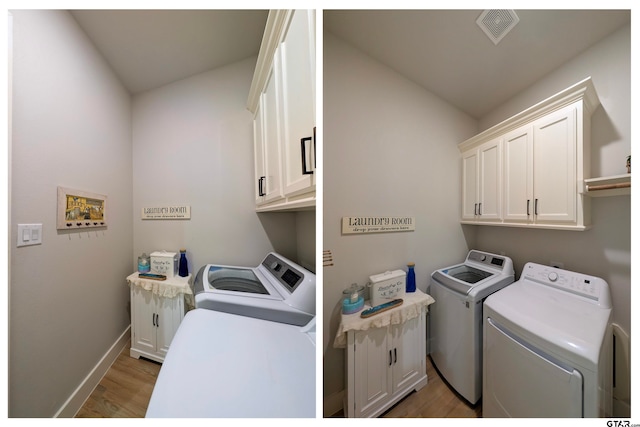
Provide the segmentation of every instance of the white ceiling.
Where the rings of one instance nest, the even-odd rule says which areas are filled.
[[[149,90],[206,71],[238,61],[258,54],[267,17],[268,10],[76,10],[70,12],[107,61],[128,90],[133,94]]]
[[[324,27],[329,31],[474,117],[479,118],[614,31],[630,23],[630,10],[515,10],[520,20],[496,47],[475,23],[482,10],[324,10]],[[268,10],[76,10],[71,13],[131,93],[135,94],[258,54]]]
[[[621,27],[630,24],[630,11],[582,10],[515,10],[520,22],[496,46],[475,23],[483,10],[337,10],[324,12],[324,28],[442,98],[475,118],[480,118],[567,61]]]

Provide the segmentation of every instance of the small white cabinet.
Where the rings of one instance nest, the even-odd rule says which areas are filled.
[[[419,390],[427,384],[426,361],[426,318],[427,306],[433,302],[432,297],[417,290],[414,294],[405,294],[403,306],[391,310],[396,310],[375,315],[376,320],[359,319],[360,313],[342,316],[342,323],[334,345],[346,348],[346,389],[344,405],[344,411],[347,417],[376,417],[380,415],[413,390]]]
[[[426,365],[426,314],[424,310],[418,317],[408,320],[403,324],[371,329],[367,331],[348,331],[347,336],[347,394],[346,412],[348,417],[377,417],[413,390],[419,390],[427,384]]]
[[[131,341],[130,356],[136,358],[145,357],[159,362],[163,362],[175,333],[183,319],[185,314],[185,294],[188,290],[188,278],[174,278],[176,287],[183,286],[187,287],[174,292],[175,296],[164,297],[159,295],[158,286],[165,286],[165,295],[167,286],[173,286],[169,284],[158,285],[150,283],[147,287],[144,281],[135,274],[129,277],[131,300]]]
[[[257,211],[270,211],[314,208],[316,199],[315,190],[316,183],[315,160],[316,145],[315,136],[315,12],[311,10],[272,10],[269,14],[247,105],[248,109],[254,113],[255,196]]]
[[[468,224],[485,224],[575,230],[586,230],[590,225],[590,207],[589,198],[585,197],[583,183],[590,173],[590,140],[591,114],[599,104],[591,79],[588,78],[459,145],[462,159],[462,209],[461,222]],[[476,180],[471,179],[475,168]],[[493,153],[482,153],[491,148]],[[474,210],[471,203],[477,203]]]

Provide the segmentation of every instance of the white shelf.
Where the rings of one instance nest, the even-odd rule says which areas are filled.
[[[631,195],[631,174],[622,174],[624,175],[619,175],[604,177],[585,179],[584,182],[584,194],[591,197],[601,197],[625,195]]]

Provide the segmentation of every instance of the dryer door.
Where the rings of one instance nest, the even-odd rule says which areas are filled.
[[[544,417],[549,418],[572,417],[583,417],[582,376],[578,371],[528,343],[488,317],[485,320],[484,374],[483,389],[483,417],[518,417],[527,418]]]

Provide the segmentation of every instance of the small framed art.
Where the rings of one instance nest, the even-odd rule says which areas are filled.
[[[58,187],[57,202],[57,229],[78,229],[102,227],[107,227],[106,206],[107,196],[89,192],[62,187]]]

